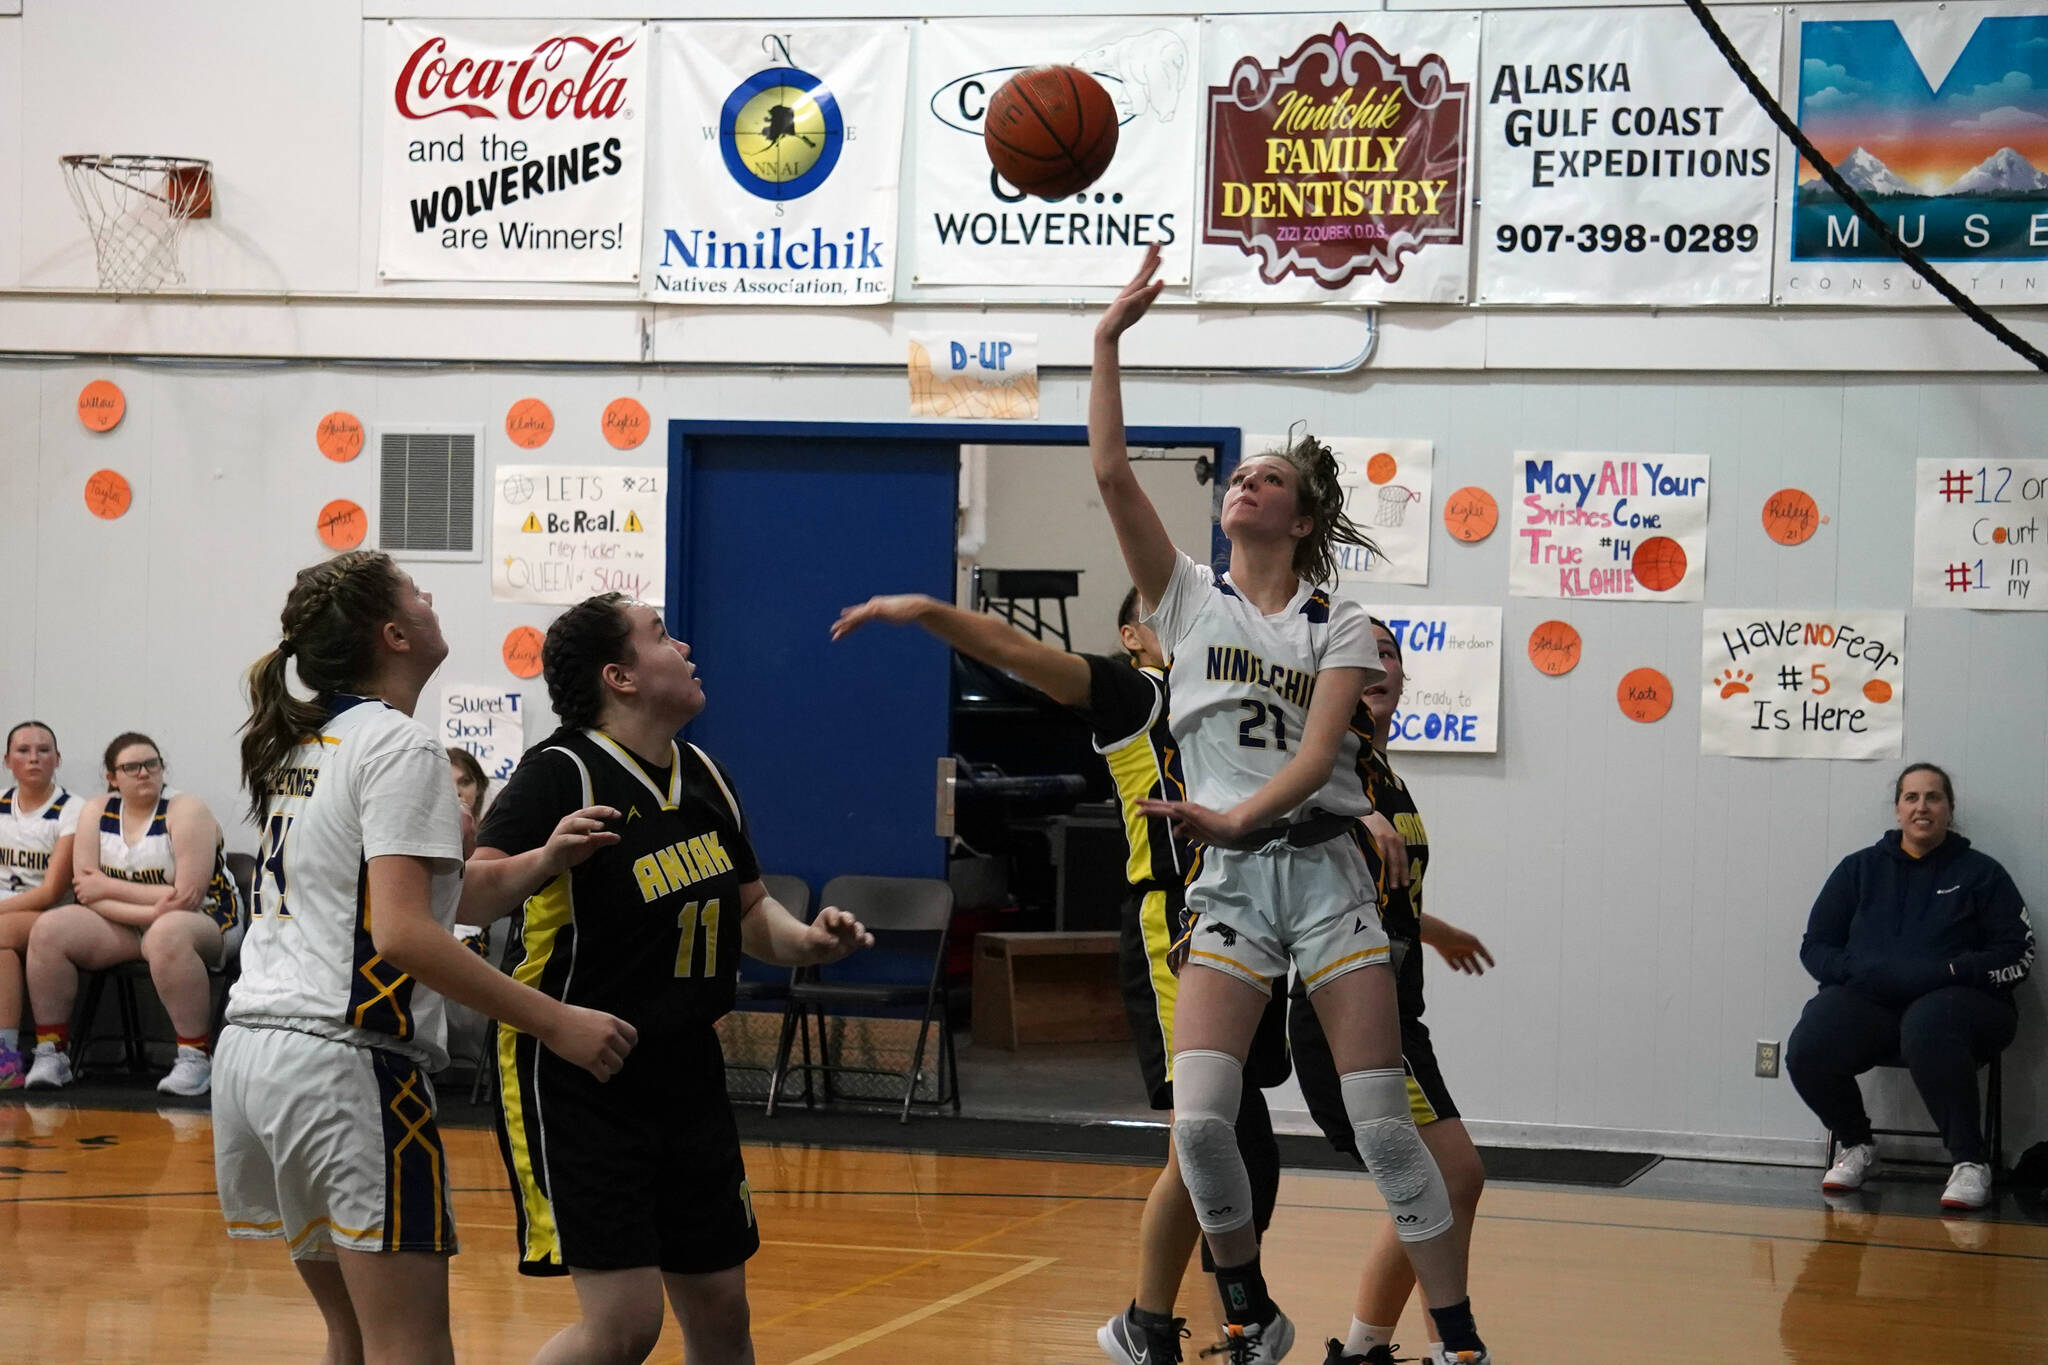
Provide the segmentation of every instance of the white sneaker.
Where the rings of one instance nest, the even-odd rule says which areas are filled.
[[[1277,1311],[1275,1317],[1263,1325],[1225,1324],[1223,1341],[1201,1353],[1205,1356],[1221,1355],[1232,1365],[1268,1365],[1285,1357],[1294,1343],[1295,1327],[1285,1313]]]
[[[1861,1188],[1867,1179],[1878,1173],[1881,1165],[1875,1143],[1842,1147],[1835,1163],[1824,1175],[1822,1189],[1831,1192],[1851,1191]]]
[[[1991,1170],[1985,1163],[1959,1163],[1954,1166],[1948,1183],[1942,1194],[1941,1204],[1944,1209],[1972,1211],[1984,1208],[1991,1199]]]
[[[1428,1358],[1432,1365],[1491,1365],[1490,1352],[1483,1349],[1476,1352],[1452,1352],[1445,1349],[1441,1343],[1435,1343]]]
[[[24,1082],[25,1088],[54,1088],[68,1085],[74,1078],[73,1067],[67,1055],[58,1049],[54,1043],[45,1042],[37,1044],[32,1062]]]
[[[210,1089],[210,1057],[204,1050],[180,1044],[173,1068],[157,1085],[158,1093],[187,1096],[205,1095]]]

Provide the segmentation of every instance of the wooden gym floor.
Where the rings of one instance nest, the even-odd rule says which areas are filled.
[[[2048,1227],[2015,1221],[1950,1223],[1926,1216],[1694,1201],[1573,1188],[1496,1186],[1488,1191],[1477,1232],[1472,1292],[1502,1365],[1700,1362],[2048,1361]],[[1153,1172],[1136,1166],[756,1145],[746,1155],[766,1244],[749,1269],[756,1344],[763,1365],[902,1362],[1094,1362],[1096,1325],[1128,1299],[1140,1205]],[[229,1241],[212,1192],[210,1122],[202,1111],[124,1112],[13,1100],[0,1106],[0,1243],[9,1250],[0,1295],[0,1362],[310,1361],[319,1354],[321,1326],[278,1244]],[[456,1351],[465,1362],[521,1361],[573,1313],[567,1282],[526,1279],[513,1272],[511,1209],[491,1134],[459,1128],[447,1131],[464,1250],[452,1270]],[[1303,1333],[1292,1358],[1314,1365],[1324,1337],[1347,1323],[1358,1239],[1381,1202],[1364,1178],[1289,1173],[1267,1255],[1268,1277]],[[1197,1329],[1187,1359],[1214,1335],[1203,1284],[1190,1274],[1180,1307]],[[1420,1354],[1426,1339],[1413,1304],[1403,1326],[1404,1354]],[[672,1324],[655,1359],[674,1362],[680,1349]]]

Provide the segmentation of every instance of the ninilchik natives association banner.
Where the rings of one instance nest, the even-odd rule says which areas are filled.
[[[2048,303],[2048,19],[2037,0],[2024,3],[1862,6],[1831,5],[1788,13],[1786,44],[1798,84],[1783,96],[1806,135],[1895,232],[1977,302],[1996,305]],[[1936,305],[1945,302],[1890,251],[1804,159],[1787,155],[1780,204],[1776,300],[1788,304]]]
[[[909,28],[903,23],[805,24],[800,23],[664,24],[656,44],[662,92],[658,145],[663,155],[653,174],[644,293],[669,303],[851,305],[887,303],[894,293],[898,232],[898,194]]]
[[[1577,452],[1516,453],[1511,502],[1509,590],[1513,596],[1626,598],[1647,601],[1701,601],[1704,595],[1709,456],[1701,455],[1644,455]]]
[[[649,114],[645,25],[578,21],[563,23],[501,22],[432,24],[398,21],[385,25],[385,68],[370,68],[368,107],[384,109],[379,215],[379,276],[387,280],[633,281],[639,270],[646,130]]]
[[[1194,169],[1201,118],[1195,86],[1197,27],[1190,19],[1166,17],[1060,17],[1056,19],[935,20],[919,25],[911,77],[912,284],[1026,286],[1054,293],[1068,286],[1120,286],[1130,278],[1146,246],[1162,248],[1159,279],[1174,287],[1189,282],[1194,214]],[[985,149],[982,123],[991,97],[1018,72],[1042,64],[1072,65],[1094,76],[1115,103],[1120,126],[1114,160],[1098,180],[1080,193],[1052,203],[1026,195],[996,174]]]
[[[1768,304],[1779,140],[1772,125],[1685,9],[1490,11],[1485,20],[1481,133],[1484,218],[1478,245],[1478,297],[1482,303],[1581,304]],[[1775,89],[1781,24],[1776,9],[1728,8],[1718,21],[1766,86]]]
[[[1706,754],[1764,757],[1864,759],[1900,757],[1903,751],[1903,690],[1904,612],[1833,610],[1806,612],[1773,609],[1708,609],[1703,616],[1701,719],[1701,751]]]
[[[1198,299],[1259,302],[1466,301],[1470,258],[1472,83],[1478,60],[1479,16],[1465,13],[1215,16],[1203,22],[1203,106],[1207,135],[1195,284]]]

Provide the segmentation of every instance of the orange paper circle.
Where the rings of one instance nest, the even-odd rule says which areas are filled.
[[[83,387],[77,399],[78,420],[88,429],[97,432],[109,431],[119,424],[125,413],[125,396],[119,386],[108,380],[93,380]]]
[[[648,412],[640,402],[630,397],[622,397],[611,401],[602,414],[602,433],[610,445],[621,450],[633,449],[642,444],[651,430],[651,423]]]
[[[1367,463],[1366,472],[1368,480],[1375,485],[1383,485],[1392,480],[1398,471],[1397,463],[1393,456],[1386,452],[1380,452],[1373,455]]]
[[[1669,712],[1673,698],[1672,685],[1664,674],[1654,668],[1637,668],[1626,674],[1617,687],[1617,702],[1624,715],[1637,722],[1651,723],[1662,719]]]
[[[320,453],[331,461],[346,462],[353,460],[360,452],[364,443],[364,432],[360,422],[353,414],[337,409],[322,418],[316,429],[316,443]]]
[[[507,434],[514,444],[526,449],[535,449],[545,444],[551,437],[554,427],[554,420],[551,410],[543,401],[536,398],[526,398],[514,403],[508,411],[505,424]]]
[[[1531,631],[1527,648],[1530,661],[1538,671],[1551,676],[1561,676],[1573,670],[1580,660],[1582,645],[1580,633],[1568,622],[1553,619],[1541,623]]]
[[[1787,546],[1800,544],[1809,539],[1816,531],[1820,521],[1818,509],[1814,499],[1802,489],[1788,488],[1772,493],[1762,508],[1762,523],[1767,535],[1776,542]]]
[[[1637,582],[1650,591],[1667,592],[1677,587],[1685,576],[1688,560],[1683,547],[1673,538],[1653,535],[1634,549],[1631,567]]]
[[[346,499],[337,499],[326,504],[319,513],[317,528],[321,540],[330,550],[343,551],[355,548],[361,544],[367,531],[367,517],[361,505]]]
[[[109,469],[102,469],[89,476],[85,484],[84,497],[87,507],[95,516],[108,520],[118,519],[130,508],[132,501],[132,488],[122,473]]]
[[[1479,486],[1468,486],[1456,490],[1445,503],[1443,517],[1446,528],[1455,539],[1468,543],[1482,541],[1492,534],[1498,522],[1498,507],[1492,495]]]
[[[516,677],[530,679],[540,674],[543,634],[532,626],[519,626],[509,632],[503,642],[502,655],[505,665]]]
[[[1892,686],[1883,679],[1872,679],[1864,684],[1862,692],[1866,699],[1875,704],[1884,704],[1891,701],[1894,694]]]

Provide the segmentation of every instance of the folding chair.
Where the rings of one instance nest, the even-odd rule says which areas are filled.
[[[1984,1092],[1983,1134],[1988,1145],[1991,1169],[1994,1181],[2003,1177],[2003,1098],[2001,1054],[1994,1053],[1985,1065],[1988,1071]],[[1936,1129],[1879,1128],[1872,1126],[1873,1137],[1900,1137],[1939,1140],[1942,1134]],[[1827,1165],[1833,1166],[1839,1146],[1835,1133],[1828,1134]],[[1940,1165],[1945,1163],[1897,1157],[1893,1164],[1910,1165]],[[1897,1055],[1878,1065],[1884,1068],[1905,1069],[1907,1064]]]
[[[71,1059],[77,1076],[86,1074],[89,1048],[102,1037],[92,1032],[108,983],[114,987],[126,1068],[136,1075],[150,1070],[137,985],[151,981],[149,967],[145,961],[135,959],[102,971],[82,973],[82,987],[72,1025]],[[249,922],[256,859],[248,853],[228,852],[224,860],[235,885],[238,898],[236,925],[228,931],[221,961],[207,968],[213,995],[209,1017],[209,1037],[217,1042],[232,985],[239,975],[239,948]]]
[[[812,1103],[811,1072],[824,1076],[827,1101],[832,1100],[831,1075],[841,1073],[897,1077],[905,1086],[899,1121],[907,1123],[922,1071],[929,1032],[935,1022],[939,1031],[938,1095],[930,1103],[960,1111],[957,1066],[949,1024],[950,1004],[945,978],[945,953],[953,906],[951,886],[939,879],[845,875],[828,882],[820,898],[821,906],[842,908],[859,918],[875,938],[875,947],[828,967],[799,969],[791,981],[766,1112],[774,1114],[796,1037],[803,1032],[807,1057],[801,1065],[806,1106]],[[834,1014],[909,1018],[914,1010],[920,1024],[910,1063],[904,1072],[832,1061],[825,1021]],[[810,1059],[808,1029],[814,1019],[818,1036],[817,1060]]]

